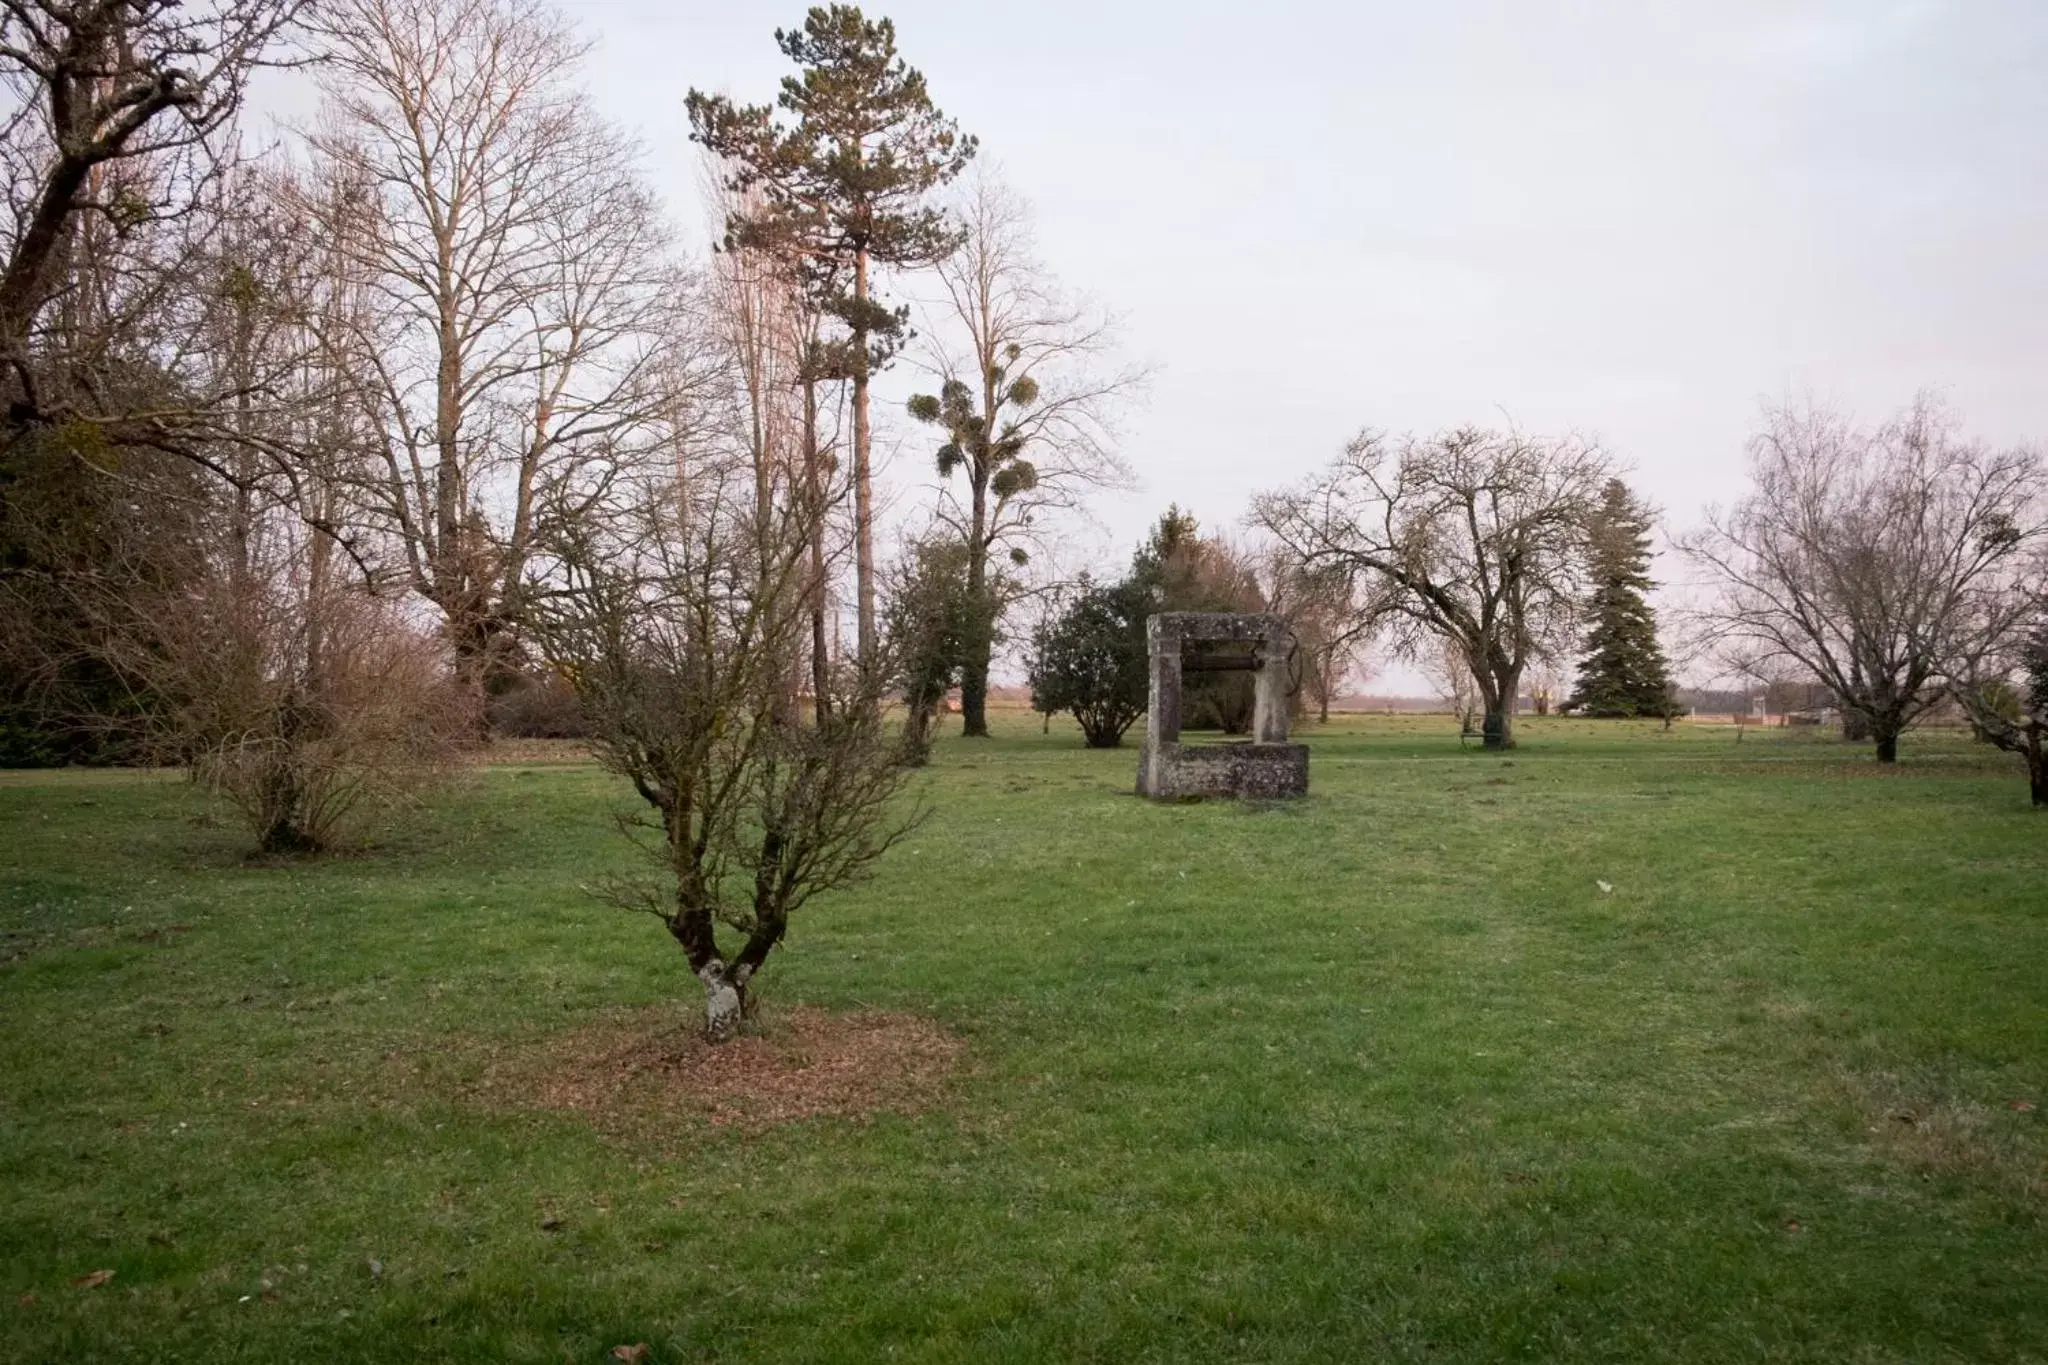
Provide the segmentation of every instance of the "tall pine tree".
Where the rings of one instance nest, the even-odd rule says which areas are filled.
[[[775,107],[736,105],[724,96],[691,90],[686,102],[694,139],[725,160],[726,183],[736,194],[759,196],[760,210],[736,215],[727,225],[728,242],[779,251],[801,264],[824,312],[836,317],[848,335],[836,358],[809,357],[805,368],[849,379],[852,388],[853,468],[859,649],[863,662],[874,656],[877,633],[870,448],[869,381],[904,342],[908,311],[888,308],[874,297],[873,266],[926,267],[959,247],[959,226],[929,198],[963,169],[978,146],[932,103],[923,75],[898,56],[892,22],[866,19],[856,5],[811,7],[801,29],[776,30],[776,43],[799,70],[783,79]]]
[[[1667,661],[1658,642],[1655,617],[1645,595],[1653,585],[1648,576],[1653,514],[1620,479],[1609,479],[1604,486],[1599,507],[1592,513],[1589,538],[1595,587],[1587,609],[1591,619],[1573,695],[1566,706],[1582,714],[1608,717],[1669,716],[1675,706]]]

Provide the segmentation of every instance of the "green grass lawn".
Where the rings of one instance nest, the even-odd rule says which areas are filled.
[[[813,904],[762,979],[770,1005],[922,1012],[963,1040],[965,1065],[939,1102],[916,1114],[805,1121],[751,1133],[692,1120],[609,1127],[485,1082],[597,1021],[672,1001],[680,1023],[702,999],[658,922],[607,908],[580,888],[634,863],[606,819],[627,793],[587,764],[502,765],[348,857],[259,866],[189,787],[163,776],[90,772],[0,774],[0,1359],[603,1361],[616,1344],[648,1342],[651,1361],[2048,1360],[2048,814],[2031,811],[2015,764],[1952,738],[1909,736],[1896,772],[1818,735],[1525,720],[1512,757],[1464,751],[1440,722],[1371,719],[1313,732],[1312,797],[1289,806],[1151,806],[1129,795],[1136,750],[1097,754],[1021,720],[996,742],[941,741],[926,788],[933,815],[866,887]]]

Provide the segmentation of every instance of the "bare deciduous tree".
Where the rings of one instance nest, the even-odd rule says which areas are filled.
[[[210,432],[209,464],[227,475],[205,484],[177,573],[145,561],[112,566],[93,578],[104,635],[120,671],[148,693],[146,714],[158,746],[239,807],[265,853],[311,853],[331,845],[357,816],[389,807],[434,783],[455,763],[468,736],[464,699],[449,677],[447,651],[363,572],[367,566],[334,529],[354,521],[345,454],[361,435],[359,418],[316,338],[323,319],[345,306],[346,264],[305,217],[255,203],[217,203],[206,251],[192,256],[187,290],[214,300],[193,314],[192,357],[175,371],[204,381],[202,391],[233,396],[184,431],[188,442]],[[247,171],[227,184],[241,187],[275,181]]]
[[[1459,722],[1461,738],[1480,731],[1483,703],[1464,650],[1450,640],[1439,640],[1435,649],[1420,658],[1421,669],[1435,690],[1437,698]]]
[[[747,239],[729,241],[713,258],[708,301],[719,358],[717,365],[734,381],[727,385],[737,435],[753,453],[760,527],[765,527],[773,473],[795,474],[789,493],[806,501],[809,532],[807,604],[810,622],[810,686],[815,707],[827,705],[832,690],[829,615],[834,556],[828,551],[828,536],[845,491],[845,477],[835,477],[837,431],[827,431],[818,392],[828,376],[832,348],[820,340],[823,317],[818,307],[810,262],[789,253],[780,239]],[[729,169],[714,162],[705,177],[705,195],[714,207],[717,227],[762,213],[759,189],[735,189]]]
[[[1333,702],[1362,675],[1374,625],[1359,596],[1359,573],[1343,564],[1306,565],[1285,549],[1275,545],[1264,557],[1267,607],[1285,618],[1296,639],[1297,711],[1314,707],[1318,723],[1327,723]]]
[[[1329,474],[1302,491],[1264,496],[1256,503],[1255,518],[1306,565],[1343,565],[1370,576],[1365,614],[1383,627],[1393,648],[1408,658],[1428,658],[1437,641],[1448,641],[1462,654],[1480,694],[1487,748],[1513,746],[1513,714],[1524,671],[1534,659],[1556,652],[1571,637],[1585,578],[1587,514],[1611,468],[1600,448],[1580,438],[1539,439],[1518,433],[1461,428],[1426,438],[1407,436],[1395,442],[1371,430],[1354,439]]]
[[[67,287],[66,248],[81,216],[98,215],[131,225],[176,207],[153,199],[131,178],[108,173],[120,163],[156,159],[206,146],[238,110],[248,75],[266,60],[308,0],[37,0],[0,3],[0,82],[9,97],[0,137],[12,223],[0,276],[0,344],[27,389],[16,401],[37,411],[26,351],[38,314]]]
[[[518,632],[542,491],[586,458],[616,456],[656,403],[648,377],[659,366],[680,278],[669,262],[659,214],[638,173],[634,146],[599,118],[574,80],[583,49],[562,17],[536,0],[340,0],[322,12],[324,109],[310,137],[319,181],[354,190],[307,204],[330,215],[323,229],[353,252],[371,302],[332,343],[356,371],[374,439],[364,476],[417,592],[442,612],[461,676],[478,698]]]
[[[265,853],[307,853],[329,848],[362,814],[383,813],[435,783],[460,763],[468,710],[451,682],[444,650],[406,618],[397,603],[377,596],[335,565],[340,553],[325,533],[274,515],[256,536],[247,533],[173,594],[128,587],[118,601],[136,616],[110,637],[122,643],[124,671],[146,683],[152,694],[149,716],[162,755],[183,764],[238,808]]]
[[[632,471],[610,482],[602,514],[553,519],[534,621],[544,649],[577,689],[599,761],[631,782],[650,812],[626,824],[668,876],[663,888],[614,888],[619,902],[661,918],[705,990],[707,1033],[715,1040],[732,1036],[745,1013],[749,983],[784,936],[791,915],[818,893],[859,880],[908,827],[896,801],[908,775],[881,721],[882,675],[863,668],[840,673],[841,694],[808,726],[784,714],[786,672],[803,647],[809,532],[803,500],[776,488],[768,527],[756,525],[754,474],[747,459],[713,452],[668,475]],[[718,942],[721,924],[739,936],[733,945]]]
[[[2028,600],[2025,612],[2026,628],[2015,628],[1949,680],[1949,693],[1964,711],[1979,739],[2019,756],[2026,768],[2033,807],[2048,808],[2048,590],[2037,586],[2023,592]],[[2036,578],[2035,584],[2048,584],[2048,578]]]
[[[934,267],[945,294],[939,323],[958,351],[938,350],[932,359],[941,389],[911,398],[910,415],[944,431],[936,462],[947,493],[937,515],[963,545],[968,600],[973,606],[965,637],[961,683],[964,734],[986,738],[988,674],[1002,616],[1012,597],[995,557],[1002,551],[1013,565],[1025,564],[1047,512],[1074,505],[1088,490],[1128,485],[1130,475],[1112,448],[1111,408],[1142,380],[1138,371],[1098,369],[1115,340],[1110,320],[1064,298],[1033,253],[1028,210],[1021,199],[985,175],[970,186],[961,215],[962,244]],[[957,473],[965,484],[964,497],[950,481]]]
[[[1539,657],[1532,661],[1525,675],[1527,689],[1535,715],[1540,717],[1549,716],[1562,699],[1565,672],[1556,658]]]
[[[2010,634],[2024,602],[2009,591],[2008,574],[2043,533],[2039,457],[2023,449],[1997,451],[1962,438],[1952,417],[1925,398],[1873,431],[1857,427],[1839,414],[1811,406],[1772,408],[1751,445],[1753,492],[1678,544],[1719,593],[1701,615],[1728,665],[1756,676],[1775,669],[1803,673],[1828,686],[1845,714],[1866,726],[1880,762],[1895,762],[1900,733],[1944,695],[1947,679],[1970,674],[1975,663]]]

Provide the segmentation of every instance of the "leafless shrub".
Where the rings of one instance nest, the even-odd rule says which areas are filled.
[[[332,847],[358,829],[360,818],[411,800],[448,775],[461,761],[471,713],[450,676],[444,649],[390,601],[307,572],[302,553],[267,574],[212,574],[162,596],[143,592],[126,597],[125,609],[146,613],[121,632],[124,672],[143,681],[152,695],[149,726],[160,755],[191,766],[195,776],[238,809],[264,853],[309,853]]]

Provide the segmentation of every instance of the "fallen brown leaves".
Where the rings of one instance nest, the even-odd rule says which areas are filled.
[[[752,1131],[819,1116],[860,1120],[879,1112],[915,1113],[933,1102],[960,1064],[963,1044],[934,1021],[907,1014],[864,1011],[839,1015],[805,1007],[775,1011],[762,1027],[720,1045],[708,1044],[694,1024],[680,1025],[681,1006],[667,1005],[610,1017],[575,1031],[534,1059],[496,1065],[484,1088],[488,1098],[583,1113],[607,1130],[644,1134],[691,1120]]]

